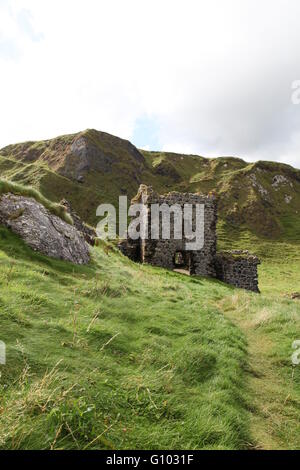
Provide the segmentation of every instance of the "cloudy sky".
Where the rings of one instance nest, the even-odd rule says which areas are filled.
[[[261,159],[282,161],[300,168],[300,104],[292,104],[292,92],[296,102],[300,100],[300,91],[291,89],[293,82],[300,79],[300,0],[66,0],[0,0],[0,146],[21,141],[48,138],[89,128],[95,128],[129,139],[137,146],[154,150],[160,149],[209,156],[228,155],[239,156],[250,161]]]

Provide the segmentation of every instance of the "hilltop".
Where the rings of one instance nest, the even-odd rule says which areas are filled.
[[[39,142],[28,142],[9,146],[0,150],[0,168],[1,176],[16,182],[28,184],[36,188],[50,200],[57,202],[63,198],[69,199],[75,209],[84,220],[92,225],[96,223],[96,208],[100,203],[107,202],[117,204],[119,194],[127,194],[130,198],[135,195],[141,182],[152,186],[155,190],[161,193],[172,191],[209,193],[214,191],[219,197],[219,227],[220,239],[225,244],[228,239],[235,240],[247,231],[252,239],[287,241],[291,243],[298,243],[300,239],[300,171],[286,164],[260,161],[255,163],[248,163],[239,158],[223,157],[210,159],[195,155],[187,155],[165,152],[151,152],[138,149],[128,141],[97,130],[87,130],[80,133]]]

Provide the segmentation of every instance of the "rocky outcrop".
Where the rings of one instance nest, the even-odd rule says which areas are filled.
[[[82,234],[73,226],[67,223],[55,215],[49,212],[42,204],[38,203],[35,199],[7,193],[1,196],[0,201],[0,224],[10,228],[13,232],[19,236],[34,250],[51,257],[68,261],[77,264],[87,264],[90,260],[89,248]]]
[[[72,219],[73,219],[74,225],[78,231],[82,234],[87,243],[88,243],[93,246],[95,245],[95,239],[97,236],[96,231],[91,227],[90,227],[82,221],[71,205],[70,202],[65,199],[61,200],[59,204],[65,207],[67,212],[71,215]]]
[[[161,161],[158,165],[154,166],[154,173],[158,175],[163,176],[170,178],[175,182],[179,182],[181,179],[180,175],[173,164],[166,161]]]
[[[105,175],[113,171],[114,166],[124,162],[127,169],[131,167],[132,176],[138,176],[145,163],[143,155],[139,152],[137,148],[128,141],[93,130],[89,130],[77,135],[76,135],[72,143],[65,148],[65,157],[58,171],[65,177],[73,179],[82,184],[86,183],[87,177],[91,172],[97,172]]]
[[[281,184],[282,185],[291,185],[292,188],[293,186],[289,179],[283,175],[279,174],[281,175],[276,175],[273,177],[272,186],[275,188],[279,188]]]

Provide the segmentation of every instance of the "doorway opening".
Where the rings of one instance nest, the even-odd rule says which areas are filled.
[[[190,252],[182,251],[177,251],[174,256],[174,271],[179,272],[183,274],[190,275],[191,263]]]

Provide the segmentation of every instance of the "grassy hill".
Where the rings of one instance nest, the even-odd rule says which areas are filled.
[[[7,343],[7,365],[0,367],[0,449],[159,449],[185,449],[300,448],[300,369],[291,366],[292,341],[298,338],[300,331],[299,303],[283,296],[287,286],[281,284],[283,271],[293,279],[294,287],[300,288],[299,265],[291,260],[276,271],[265,264],[261,273],[262,296],[234,289],[214,280],[188,277],[153,267],[134,264],[107,244],[93,249],[93,263],[88,267],[80,267],[46,258],[33,252],[6,229],[0,227],[0,307],[1,339]]]
[[[97,131],[89,130],[79,134],[36,143],[32,142],[10,146],[0,151],[0,193],[9,190],[33,196],[62,216],[59,200],[67,197],[85,221],[95,224],[96,207],[103,202],[117,202],[119,194],[134,196],[140,183],[152,184],[161,193],[172,190],[214,192],[219,195],[220,218],[218,226],[219,244],[222,248],[249,248],[263,259],[259,274],[261,295],[238,290],[214,280],[187,276],[144,265],[134,264],[109,245],[103,244],[92,249],[92,263],[84,268],[37,255],[4,227],[0,227],[0,339],[7,345],[7,364],[0,366],[0,449],[249,449],[300,449],[300,367],[292,367],[292,342],[300,339],[300,302],[291,298],[291,292],[300,292],[300,171],[285,165],[263,162],[252,164],[233,158],[206,159],[198,156],[140,151],[127,141]]]
[[[0,150],[0,175],[13,181],[32,185],[48,198],[57,202],[64,197],[70,200],[81,217],[90,224],[96,224],[96,207],[105,201],[117,204],[119,195],[127,193],[130,198],[135,195],[140,183],[151,184],[157,191],[162,193],[173,190],[208,193],[214,191],[219,197],[220,222],[219,226],[220,242],[237,238],[247,232],[253,238],[257,237],[264,240],[281,240],[299,243],[300,237],[300,171],[284,164],[268,162],[247,163],[241,159],[229,157],[210,159],[194,155],[183,155],[171,153],[142,151],[135,148],[130,142],[99,131],[89,130],[77,134],[59,137],[48,141],[34,142],[12,145]]]

